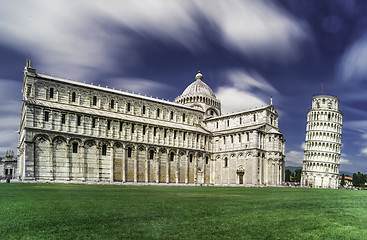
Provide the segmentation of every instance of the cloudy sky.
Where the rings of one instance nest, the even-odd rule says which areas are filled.
[[[227,113],[261,106],[269,103],[272,95],[274,104],[280,114],[279,125],[286,138],[287,166],[302,166],[307,109],[311,106],[311,96],[321,94],[321,85],[325,86],[323,93],[340,97],[340,108],[344,114],[341,170],[367,173],[367,1],[339,0],[284,0],[280,1],[222,0],[151,0],[137,1],[121,0],[117,1],[71,0],[58,1],[13,0],[1,2],[0,13],[0,156],[4,155],[7,149],[16,149],[21,107],[21,93],[23,70],[27,58],[32,59],[32,65],[38,72],[136,92],[173,101],[193,81],[197,71],[201,70],[205,81],[213,90],[222,103],[223,112]]]

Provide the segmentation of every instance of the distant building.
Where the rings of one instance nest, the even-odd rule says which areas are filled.
[[[40,74],[28,63],[24,70],[23,99],[19,136],[19,174],[21,179],[29,181],[120,182],[179,184],[230,185],[254,186],[279,185],[284,181],[285,147],[285,140],[278,127],[278,114],[273,104],[253,109],[225,115],[221,115],[221,104],[209,86],[203,82],[203,76],[199,71],[194,80],[174,102],[139,95],[122,91]]]
[[[344,179],[345,185],[343,186],[353,186],[353,178],[348,176],[345,176]],[[341,184],[342,176],[339,176],[339,185]]]
[[[14,152],[12,150],[8,150],[10,151],[7,151],[5,157],[1,157],[0,160],[0,178],[14,178],[16,177],[17,169],[17,160],[14,156]]]
[[[312,97],[312,108],[308,110],[305,146],[303,166],[301,182],[301,186],[307,186],[319,188],[338,188],[338,177],[339,173],[341,141],[342,133],[342,122],[343,116],[342,112],[338,110],[339,100],[337,97],[322,95]]]

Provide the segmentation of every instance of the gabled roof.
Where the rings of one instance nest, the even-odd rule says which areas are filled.
[[[201,112],[203,111],[196,109],[184,105],[166,100],[150,97],[128,92],[127,91],[117,90],[113,88],[112,89],[105,87],[97,86],[92,84],[84,83],[67,79],[60,78],[43,74],[38,74],[37,72],[36,76],[42,79],[51,80],[57,82],[65,83],[78,86],[101,91],[118,94],[118,95],[136,98],[136,99],[140,99],[149,101],[173,106],[194,111]]]

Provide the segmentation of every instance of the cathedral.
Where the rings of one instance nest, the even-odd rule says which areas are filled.
[[[278,127],[278,114],[271,101],[269,105],[239,112],[221,115],[221,103],[212,90],[203,80],[203,76],[200,72],[196,74],[194,81],[172,102],[123,91],[37,73],[27,60],[22,88],[23,98],[19,134],[18,157],[18,169],[19,178],[24,181],[79,183],[83,182],[92,183],[102,182],[120,184],[134,183],[139,184],[226,186],[276,186],[284,182],[285,154],[285,139]]]

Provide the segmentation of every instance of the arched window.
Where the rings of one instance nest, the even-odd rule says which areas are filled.
[[[191,153],[189,156],[189,162],[192,163],[193,157],[193,155]]]
[[[61,122],[63,124],[67,123],[66,122],[66,114],[64,113],[62,113]]]
[[[160,109],[157,109],[156,116],[158,119],[160,116]]]
[[[73,153],[78,153],[78,143],[74,142],[72,145],[73,151]]]
[[[107,145],[105,144],[103,145],[102,146],[102,155],[105,156],[107,155]]]
[[[174,114],[172,110],[170,113],[170,119],[173,120],[174,116]]]
[[[228,167],[228,161],[227,156],[224,160],[224,167]]]
[[[142,114],[144,115],[146,112],[146,108],[144,104],[142,107]]]
[[[50,99],[54,98],[54,90],[55,89],[51,88],[49,90],[49,97]]]
[[[150,150],[149,155],[149,159],[153,160],[152,159],[154,158],[154,151],[152,150]]]
[[[129,103],[127,103],[127,112],[130,112],[131,108],[131,104]]]
[[[95,106],[97,105],[97,97],[95,96],[93,96],[92,105]]]
[[[209,162],[209,157],[207,155],[206,158],[205,163],[208,164]]]
[[[212,110],[210,110],[210,115],[213,116],[214,115],[214,111]]]
[[[76,93],[74,91],[72,94],[72,102],[75,102],[76,100]]]
[[[47,122],[49,121],[49,113],[50,112],[46,111],[44,113],[44,121]]]
[[[185,112],[182,116],[182,121],[185,122],[186,118]]]
[[[174,161],[174,153],[172,151],[170,154],[170,161]]]
[[[111,99],[110,104],[110,108],[113,109],[114,109],[115,105],[114,99]]]
[[[132,156],[132,151],[131,147],[128,147],[127,151],[128,149],[127,154],[129,158]]]

